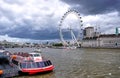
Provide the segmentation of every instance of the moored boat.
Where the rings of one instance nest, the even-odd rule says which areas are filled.
[[[20,75],[18,74],[19,68],[16,66],[18,65],[16,65],[11,61],[11,57],[9,52],[7,51],[3,51],[5,52],[0,52],[0,78],[4,78],[16,76]]]
[[[53,71],[54,67],[50,60],[44,60],[41,55],[40,53],[21,53],[23,52],[15,54],[13,56],[13,60],[12,61],[17,65],[18,65],[19,68],[21,73],[35,74],[38,73],[42,72]]]

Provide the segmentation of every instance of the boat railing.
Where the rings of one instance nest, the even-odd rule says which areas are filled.
[[[29,57],[30,55],[28,53],[24,52],[17,52],[19,53],[14,53],[14,55],[16,55],[24,57]]]
[[[19,52],[18,53],[14,53],[12,56],[13,59],[20,62],[23,62],[26,61],[24,62],[29,61],[33,61],[34,60],[32,56],[31,58],[31,55],[27,53]]]

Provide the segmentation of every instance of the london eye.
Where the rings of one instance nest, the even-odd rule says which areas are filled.
[[[60,39],[61,39],[61,41],[64,46],[69,46],[70,44],[65,40],[65,38],[64,38],[64,33],[63,34],[64,30],[66,30],[69,31],[70,35],[71,35],[71,40],[74,44],[77,44],[78,47],[80,47],[79,42],[78,41],[80,40],[80,37],[82,33],[82,26],[84,25],[82,24],[82,17],[80,16],[80,13],[77,11],[76,10],[68,10],[66,13],[65,12],[60,21],[60,23],[59,23],[59,35],[60,35]],[[77,28],[77,35],[76,36],[74,31],[75,26],[73,26],[70,24],[70,22],[66,22],[67,17],[69,16],[70,14],[73,14],[76,17],[79,24],[78,27],[76,27]],[[72,19],[72,18],[71,19]],[[72,21],[73,22],[73,21]],[[68,23],[69,23],[69,24]],[[65,28],[66,27],[66,28]]]

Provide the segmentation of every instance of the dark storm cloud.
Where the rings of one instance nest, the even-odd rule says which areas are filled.
[[[40,29],[34,30],[34,25],[35,25],[33,21],[31,20],[23,19],[22,22],[23,23],[25,24],[17,23],[15,23],[16,27],[15,28],[6,30],[8,27],[4,26],[6,25],[4,23],[3,26],[0,26],[1,29],[3,29],[0,34],[3,35],[3,34],[7,34],[11,37],[23,38],[32,39],[38,40],[41,39],[39,40],[48,39],[58,39],[59,37],[59,33],[56,27],[53,26],[56,25],[54,22],[55,21],[49,20],[50,23],[46,23],[44,24],[43,22],[42,26],[43,24],[43,29]],[[44,27],[45,26],[47,27]]]
[[[12,32],[8,34],[8,35],[12,37],[16,37],[17,36],[19,38],[25,38],[37,40],[51,39],[55,39],[58,38],[58,31],[56,31],[50,32],[50,31],[46,29],[47,30],[35,31],[34,32],[36,33],[32,33],[33,31],[31,32],[30,30],[23,28],[25,29],[20,30],[22,31],[16,33]],[[19,30],[18,29],[18,31],[19,31]],[[24,33],[23,34],[23,32],[24,32]]]
[[[39,0],[38,1],[32,0],[1,0],[0,3],[0,35],[8,35],[9,37],[18,38],[23,38],[40,40],[43,39],[47,40],[48,39],[59,39],[58,22],[60,20],[59,15],[63,13],[68,8],[67,4],[61,3],[60,1],[56,0],[51,4],[51,1]],[[65,6],[63,10],[63,8],[64,7],[60,5],[64,5]]]
[[[47,16],[45,18],[44,16],[44,21],[47,21],[47,23],[41,22],[40,23],[41,24],[37,24],[38,22],[36,23],[35,21],[40,17],[38,16],[32,16],[32,19],[28,19],[23,17],[21,18],[20,17],[19,15],[19,18],[15,16],[15,15],[11,10],[7,10],[2,8],[0,8],[0,29],[3,29],[0,31],[0,35],[8,34],[10,37],[24,38],[33,39],[38,39],[36,40],[43,39],[49,39],[47,38],[52,39],[52,38],[54,39],[58,38],[58,31],[56,29],[58,28],[53,27],[56,25],[56,21],[55,21]],[[39,26],[38,28],[37,30],[34,30],[35,26],[35,25],[40,26],[41,27],[42,25],[44,29],[40,29],[39,30]],[[50,17],[52,17],[54,14],[50,15],[48,16]],[[13,26],[14,25],[16,26],[12,29],[11,29]],[[17,20],[20,19],[22,20],[16,21],[14,20]]]
[[[85,14],[99,14],[113,11],[120,11],[120,7],[119,9],[120,5],[120,0],[61,0],[64,2],[68,3],[69,5],[73,5],[70,7],[78,10],[80,11],[78,12],[81,12]]]
[[[119,10],[120,2],[119,0],[53,0],[53,2],[49,0],[47,0],[47,2],[44,0],[0,0],[0,35],[7,35],[14,38],[23,38],[40,40],[43,39],[61,39],[59,38],[58,23],[59,23],[62,16],[68,9],[69,8],[77,9],[80,13],[84,14],[86,17],[83,21],[83,23],[88,24],[95,25],[96,21],[101,22],[98,24],[102,24],[106,25],[106,22],[103,23],[104,18],[103,18],[104,16],[107,22],[111,21],[109,22],[116,20],[118,25],[119,23],[119,14],[120,8]],[[70,33],[67,33],[63,32],[65,39],[71,38]],[[97,17],[93,15],[95,14],[96,16],[98,13],[98,17],[101,17],[97,19],[93,18],[95,17]],[[112,11],[117,11],[115,13],[114,15],[114,12],[112,16],[111,17]],[[106,26],[105,25],[105,29],[111,28]],[[113,26],[117,24],[111,23]],[[106,12],[111,12],[110,15]],[[74,21],[74,27],[76,28],[75,23]],[[94,17],[89,17],[89,15],[92,16]],[[92,23],[90,22],[93,21]],[[104,27],[100,27],[103,28],[104,28]],[[96,20],[93,20],[94,19]],[[86,21],[88,22],[85,22]]]
[[[26,26],[27,27],[23,26],[21,27],[20,25],[19,27],[13,30],[9,30],[1,33],[1,35],[6,34],[10,36],[11,37],[23,38],[32,39],[38,40],[49,39],[55,39],[59,38],[59,34],[57,30],[53,30],[51,29],[53,28],[51,28],[43,30],[34,31],[30,29],[30,28]],[[50,29],[52,30],[53,31],[52,32],[49,30]]]
[[[18,38],[37,39],[35,40],[50,39],[59,39],[59,33],[56,26],[57,24],[58,19],[57,21],[57,19],[55,20],[50,17],[53,17],[54,15],[54,13],[47,14],[44,18],[44,16],[42,17],[39,16],[41,15],[34,15],[30,16],[33,18],[31,19],[27,19],[29,18],[23,17],[21,14],[20,17],[18,13],[18,15],[14,13],[14,12],[9,9],[5,9],[1,7],[0,8],[0,29],[3,29],[1,30],[0,31],[0,35],[4,35],[6,34],[11,37]],[[41,20],[39,20],[39,17],[43,19]],[[11,27],[15,26],[14,27],[14,28]],[[5,0],[8,1],[10,0]],[[34,28],[37,27],[36,29]],[[41,28],[42,26],[42,30]]]

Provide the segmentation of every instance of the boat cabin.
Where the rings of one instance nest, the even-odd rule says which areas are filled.
[[[40,53],[29,53],[29,54],[35,62],[39,62],[42,61],[42,57]]]

